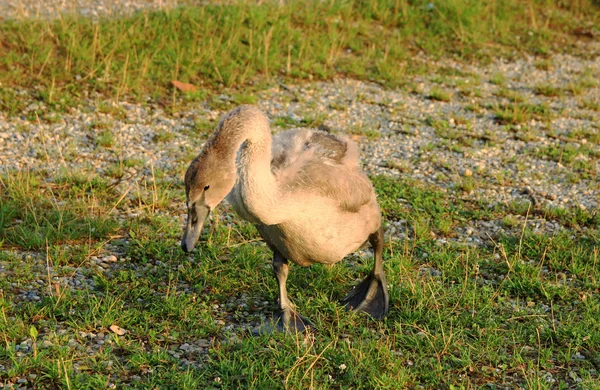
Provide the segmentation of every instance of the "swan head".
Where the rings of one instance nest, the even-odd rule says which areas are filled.
[[[218,153],[209,145],[193,160],[188,169],[185,176],[186,200],[188,214],[186,225],[181,244],[182,249],[186,252],[192,251],[200,236],[204,224],[210,213],[228,194],[232,189],[236,180],[235,163],[228,164],[218,157]]]

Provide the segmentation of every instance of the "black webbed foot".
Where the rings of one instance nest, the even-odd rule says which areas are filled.
[[[371,274],[366,278],[353,289],[342,302],[349,310],[353,310],[370,314],[374,318],[379,319],[385,316],[389,309],[389,301],[387,288],[385,278],[381,278]]]
[[[273,318],[273,322],[276,328],[280,331],[303,332],[309,329],[311,330],[315,330],[315,328],[311,321],[295,312],[294,310],[290,309],[285,310],[280,308],[275,314]]]

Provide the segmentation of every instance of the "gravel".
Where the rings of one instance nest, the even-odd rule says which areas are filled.
[[[533,93],[534,87],[543,82],[565,87],[578,81],[584,72],[600,75],[600,61],[598,57],[588,60],[562,55],[551,58],[554,67],[545,71],[535,68],[535,57],[509,63],[498,62],[483,68],[449,62],[443,65],[468,75],[463,77],[448,77],[445,88],[451,91],[457,89],[456,84],[472,84],[480,97],[464,96],[457,92],[449,103],[428,99],[429,91],[439,86],[427,74],[408,80],[417,86],[411,91],[386,89],[373,83],[344,79],[295,85],[278,85],[257,94],[258,105],[267,112],[274,122],[312,120],[329,131],[354,133],[361,146],[364,169],[371,175],[381,174],[411,179],[454,194],[465,180],[474,184],[460,195],[463,199],[485,202],[491,206],[499,203],[530,202],[536,207],[564,207],[591,210],[598,208],[599,192],[597,178],[600,171],[599,120],[599,113],[582,107],[580,101],[600,101],[600,90],[597,85],[586,89],[578,96],[544,97]],[[122,162],[126,161],[125,178],[119,187],[123,192],[131,184],[158,171],[166,173],[177,186],[181,186],[181,177],[192,155],[198,151],[207,135],[194,130],[195,123],[216,122],[225,111],[201,103],[172,116],[166,115],[160,107],[123,102],[117,103],[95,99],[71,108],[68,113],[59,115],[49,123],[28,121],[26,111],[19,117],[8,118],[0,112],[0,170],[44,170],[52,174],[65,169],[93,171],[104,176]],[[507,100],[496,95],[502,87],[492,84],[489,78],[501,72],[506,80],[506,88],[516,89],[529,104],[550,106],[552,118],[544,121],[534,119],[527,123],[510,127],[498,123],[493,110]],[[574,163],[568,164],[545,153],[550,147],[560,151],[565,146],[575,151]],[[398,236],[404,229],[399,221],[392,221],[390,234]],[[494,228],[474,221],[471,230]],[[586,135],[576,140],[569,134],[574,130]],[[101,138],[103,133],[113,136],[109,146]],[[587,167],[586,176],[577,168],[579,161]],[[561,227],[550,223],[541,228],[553,230]],[[42,102],[27,110],[45,109]],[[470,110],[474,104],[483,108],[477,113]],[[589,135],[595,135],[596,142],[588,142]],[[136,217],[132,210],[125,218]],[[523,132],[534,135],[529,139]],[[102,263],[114,262],[105,258]]]
[[[77,13],[91,18],[126,14],[149,8],[158,9],[170,8],[185,3],[192,3],[191,1],[171,0],[73,0],[47,0],[34,2],[30,0],[0,0],[0,20],[5,19],[34,18],[38,17],[47,18],[59,17],[60,15]]]

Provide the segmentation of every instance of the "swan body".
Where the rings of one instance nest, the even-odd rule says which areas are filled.
[[[274,253],[273,266],[279,284],[280,326],[303,330],[311,322],[296,314],[285,290],[289,260],[303,267],[316,263],[335,264],[369,240],[375,249],[375,265],[371,274],[344,300],[347,306],[381,318],[388,311],[388,297],[382,263],[383,232],[381,228],[381,214],[372,184],[359,166],[358,145],[347,138],[309,129],[292,130],[280,133],[272,137],[268,119],[260,110],[252,106],[240,106],[225,115],[200,154],[190,164],[185,177],[188,219],[181,247],[186,251],[192,250],[199,237],[204,221],[212,209],[225,198],[240,217],[256,225],[261,236]]]

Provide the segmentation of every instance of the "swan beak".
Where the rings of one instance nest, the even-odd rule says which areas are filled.
[[[187,222],[181,244],[182,250],[187,253],[192,251],[200,236],[203,225],[210,212],[210,207],[202,205],[189,208]]]

